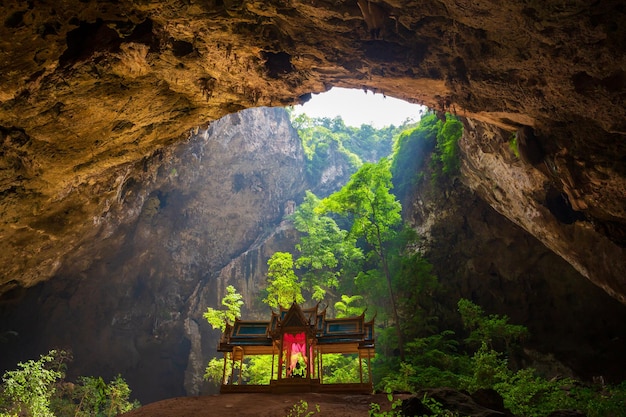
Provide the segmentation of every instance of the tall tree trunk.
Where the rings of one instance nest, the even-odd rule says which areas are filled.
[[[392,311],[395,323],[396,331],[398,339],[398,347],[401,362],[405,360],[404,347],[404,340],[402,332],[394,293],[393,289],[391,276],[388,265],[379,228],[376,223],[377,236],[379,247],[378,254],[381,259],[384,274],[387,282],[390,299],[391,301]]]

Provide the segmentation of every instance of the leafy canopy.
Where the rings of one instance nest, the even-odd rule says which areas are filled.
[[[357,247],[355,239],[348,235],[347,231],[341,229],[332,217],[319,213],[318,209],[321,200],[308,190],[305,199],[293,215],[294,227],[303,234],[296,246],[299,255],[295,263],[296,268],[303,270],[302,278],[304,287],[311,293],[314,300],[321,301],[326,295],[327,291],[338,289],[341,276],[356,270],[364,256],[361,249]]]
[[[341,301],[337,301],[334,306],[335,308],[337,318],[346,317],[352,317],[361,315],[365,311],[364,301],[364,297],[360,295],[355,295],[351,296],[345,295],[341,295]]]
[[[323,200],[320,207],[324,210],[351,217],[352,222],[350,233],[353,237],[364,237],[380,256],[383,243],[392,239],[395,235],[394,230],[401,222],[401,205],[390,191],[393,186],[391,182],[390,161],[382,158],[378,163],[366,163],[356,172],[342,189]]]
[[[273,308],[277,308],[280,306],[287,308],[294,302],[300,303],[304,302],[301,285],[293,269],[294,266],[292,254],[287,252],[275,252],[268,261],[268,285],[266,289],[267,295],[263,301]]]
[[[407,121],[398,127],[391,125],[378,129],[366,124],[356,127],[346,126],[341,117],[329,118],[311,118],[304,114],[292,116],[292,125],[296,128],[301,139],[307,160],[306,171],[313,184],[318,182],[324,170],[342,160],[347,164],[349,170],[355,171],[365,162],[374,162],[391,154],[394,138],[409,126],[413,126],[413,122]]]
[[[439,119],[435,113],[429,113],[423,117],[417,127],[405,131],[400,134],[394,144],[393,162],[391,168],[397,196],[403,201],[408,196],[412,189],[424,175],[428,166],[433,180],[445,180],[453,177],[458,174],[460,167],[460,151],[458,143],[463,131],[463,124],[455,116],[447,114],[445,119]]]
[[[68,397],[74,404],[78,404],[73,414],[76,417],[86,417],[90,416],[105,417],[114,417],[138,407],[138,403],[129,401],[131,391],[125,380],[119,374],[107,384],[101,377],[80,377],[73,390],[70,391]],[[57,412],[57,416],[66,414]]]
[[[355,240],[364,239],[369,249],[365,254],[366,258],[372,263],[372,269],[359,274],[359,278],[363,277],[374,278],[372,282],[381,282],[377,277],[380,272],[386,283],[392,313],[397,332],[397,340],[401,358],[403,358],[403,339],[400,327],[400,322],[394,292],[394,285],[389,264],[388,246],[395,238],[402,222],[401,213],[401,205],[390,191],[393,186],[391,181],[390,160],[382,158],[377,164],[369,163],[365,164],[356,172],[342,189],[321,201],[320,208],[322,212],[332,212],[345,217],[349,219],[350,227],[349,235]]]
[[[221,304],[227,308],[219,310],[208,307],[203,316],[211,325],[215,329],[225,330],[227,323],[231,324],[234,323],[235,319],[241,317],[241,306],[244,304],[242,295],[239,294],[234,286],[230,285],[226,287],[226,294],[222,300]]]

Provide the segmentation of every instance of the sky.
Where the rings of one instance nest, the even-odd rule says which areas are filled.
[[[421,116],[420,112],[425,107],[380,94],[375,94],[361,90],[334,87],[327,92],[313,95],[309,101],[303,105],[294,106],[294,114],[304,113],[313,118],[327,117],[332,118],[340,115],[347,126],[359,127],[363,124],[369,124],[377,128],[392,125],[399,126],[408,118],[418,121]]]

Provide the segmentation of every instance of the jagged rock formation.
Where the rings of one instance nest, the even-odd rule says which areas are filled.
[[[268,234],[261,237],[247,250],[235,258],[227,265],[218,272],[211,283],[202,283],[190,299],[188,314],[188,323],[184,323],[188,330],[188,336],[191,342],[184,384],[187,395],[194,395],[216,391],[216,387],[206,382],[202,378],[209,359],[217,356],[216,347],[221,332],[211,329],[206,323],[202,317],[208,306],[218,306],[225,291],[225,286],[232,285],[244,296],[244,305],[241,314],[248,319],[266,320],[269,312],[268,306],[261,302],[261,292],[265,287],[267,271],[267,261],[276,251],[293,252],[297,237],[297,233],[289,222],[283,222]]]
[[[0,122],[3,144],[1,191],[3,291],[20,286],[30,286],[55,274],[66,255],[108,227],[99,221],[120,204],[118,192],[131,165],[188,136],[189,129],[243,108],[260,105],[283,105],[301,100],[307,93],[323,91],[332,85],[369,89],[466,116],[473,127],[463,142],[468,183],[503,214],[524,228],[610,294],[623,301],[626,293],[624,255],[626,213],[624,155],[626,73],[624,67],[626,16],[623,3],[615,0],[592,4],[582,0],[541,2],[532,0],[504,6],[495,1],[368,1],[367,13],[354,1],[311,1],[103,2],[26,3],[10,0],[0,6],[3,23],[0,27]],[[510,132],[519,131],[521,161],[505,156]]]
[[[465,333],[455,306],[460,297],[469,299],[481,306],[486,312],[508,315],[511,323],[522,324],[528,327],[530,335],[523,343],[525,351],[509,359],[512,366],[531,366],[550,377],[573,376],[589,380],[600,375],[608,382],[621,382],[625,376],[626,362],[623,353],[626,348],[623,326],[626,316],[626,310],[623,305],[587,280],[568,263],[546,247],[534,237],[499,214],[474,192],[457,179],[449,183],[436,183],[430,180],[426,163],[426,174],[407,199],[403,209],[405,219],[414,225],[421,238],[420,244],[423,255],[434,265],[434,271],[446,292],[438,297],[445,307],[438,311],[439,321],[460,334]]]

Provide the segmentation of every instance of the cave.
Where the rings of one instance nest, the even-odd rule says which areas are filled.
[[[366,90],[424,105],[442,115],[450,112],[463,120],[460,178],[449,194],[448,209],[436,213],[421,206],[418,196],[402,202],[418,230],[449,250],[456,246],[460,255],[451,260],[440,251],[430,251],[441,272],[464,277],[454,287],[458,295],[470,296],[539,329],[544,335],[583,332],[590,350],[577,349],[575,340],[536,342],[537,351],[556,351],[590,379],[598,372],[615,380],[624,379],[623,366],[615,366],[626,341],[623,325],[626,301],[626,86],[624,73],[626,44],[626,6],[620,1],[526,1],[505,4],[492,0],[372,0],[367,12],[354,0],[193,1],[109,2],[70,0],[61,4],[7,0],[0,7],[4,20],[0,28],[0,204],[2,247],[0,254],[0,333],[20,329],[2,350],[2,370],[45,349],[81,341],[73,348],[77,374],[123,372],[145,401],[199,393],[201,384],[189,352],[202,356],[214,342],[199,313],[207,305],[215,305],[224,286],[245,275],[247,298],[258,289],[264,257],[287,246],[289,231],[278,229],[263,247],[254,246],[269,225],[279,225],[289,198],[306,188],[296,150],[287,140],[293,133],[279,107],[297,104],[334,86]],[[251,131],[272,128],[271,141],[236,130],[239,125]],[[483,232],[490,240],[461,246]],[[519,158],[511,150],[511,137],[518,137]],[[211,224],[193,231],[188,220]],[[507,267],[491,261],[497,257],[509,259]]]

